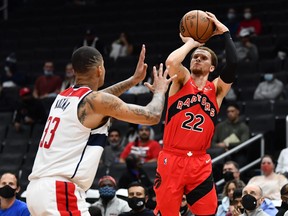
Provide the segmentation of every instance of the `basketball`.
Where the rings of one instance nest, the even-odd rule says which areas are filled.
[[[204,11],[200,10],[194,10],[187,12],[182,18],[179,25],[180,33],[185,37],[191,37],[195,40],[201,43],[203,43],[207,42],[212,35],[215,29],[215,24],[207,18],[208,16]]]

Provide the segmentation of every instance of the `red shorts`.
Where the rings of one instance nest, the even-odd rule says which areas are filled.
[[[186,196],[189,208],[193,214],[200,215],[212,215],[216,213],[217,207],[217,196],[214,182],[212,176],[212,164],[210,155],[203,152],[185,152],[177,151],[170,152],[164,150],[159,153],[156,178],[154,182],[154,189],[156,193],[156,199],[157,205],[154,211],[154,215],[171,216],[178,216],[183,194],[186,194]]]

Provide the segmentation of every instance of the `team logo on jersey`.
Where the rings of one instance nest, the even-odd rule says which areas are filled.
[[[154,181],[154,185],[156,189],[160,187],[162,181],[161,178],[160,173],[156,172],[155,180]]]
[[[169,159],[165,158],[164,159],[163,163],[164,161],[164,165],[166,165],[168,160]]]

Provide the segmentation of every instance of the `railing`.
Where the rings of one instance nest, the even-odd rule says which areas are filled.
[[[6,20],[8,19],[8,0],[2,0],[2,6],[0,8],[0,12],[4,13],[3,14],[3,19]]]
[[[215,163],[221,160],[235,152],[248,146],[254,143],[255,143],[255,141],[260,139],[261,140],[260,157],[241,168],[239,169],[240,173],[245,171],[257,164],[261,161],[261,157],[264,155],[265,149],[265,142],[263,134],[259,134],[255,136],[246,141],[230,150],[213,159],[212,158],[212,163]],[[218,186],[224,183],[224,179],[222,179],[215,183]],[[287,123],[288,125],[288,120]]]

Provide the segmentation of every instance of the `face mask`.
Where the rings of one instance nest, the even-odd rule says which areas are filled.
[[[73,77],[74,75],[75,74],[68,72],[70,73],[66,73],[66,77],[69,78]]]
[[[227,182],[233,180],[234,178],[233,172],[229,171],[228,171],[224,173],[223,176],[223,177],[226,183]]]
[[[111,147],[114,148],[119,147],[117,146],[121,143],[119,142],[110,142]]]
[[[150,198],[149,198],[146,203],[146,205],[145,203],[146,208],[154,210],[156,207],[156,201],[155,201]]]
[[[230,20],[235,18],[235,14],[233,13],[228,13],[227,16],[228,19]]]
[[[15,191],[17,190],[12,188],[8,185],[3,186],[5,187],[0,188],[0,196],[4,198],[8,198],[7,199],[11,198],[15,196]]]
[[[53,71],[49,71],[45,70],[44,73],[44,75],[48,76],[52,76],[53,75]]]
[[[248,195],[244,195],[242,198],[242,201],[241,202],[244,208],[245,209],[251,211],[256,209],[257,205],[257,201],[255,197],[249,194],[246,194]]]
[[[273,170],[273,166],[270,164],[265,164],[261,165],[261,170],[262,168],[263,172],[267,173],[271,173]]]
[[[138,211],[142,209],[145,205],[145,198],[141,198],[133,197],[132,198],[128,198],[128,204],[131,209],[135,211]]]
[[[116,194],[116,190],[112,187],[106,186],[102,187],[99,190],[100,198],[101,198],[106,201],[108,201],[114,198],[115,194]]]
[[[286,53],[282,51],[278,51],[278,54],[277,52],[278,57],[280,60],[284,60],[286,57]]]
[[[264,74],[264,80],[269,81],[273,80],[273,74]]]
[[[251,19],[252,15],[250,12],[246,12],[245,14],[244,12],[244,18],[247,20]]]
[[[180,214],[183,215],[185,214],[188,208],[188,206],[186,205],[182,207],[180,207]]]

